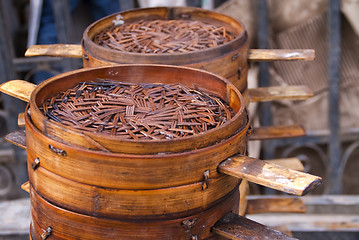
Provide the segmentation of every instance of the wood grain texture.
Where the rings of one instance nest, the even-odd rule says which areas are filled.
[[[292,157],[292,158],[272,159],[265,160],[268,162],[272,164],[280,165],[280,166],[294,170],[302,172],[304,171],[304,166],[302,162],[297,158],[296,157]]]
[[[25,130],[17,130],[15,131],[10,133],[5,136],[5,140],[23,149],[27,149],[26,139],[26,135]]]
[[[191,239],[191,236],[196,236],[200,239],[215,238],[216,234],[211,232],[211,228],[222,216],[231,211],[236,212],[238,207],[238,187],[237,190],[228,194],[223,200],[213,207],[199,213],[182,218],[176,218],[168,220],[146,220],[128,221],[120,219],[110,219],[90,216],[73,212],[57,206],[47,201],[39,195],[32,188],[30,193],[32,221],[30,230],[33,240],[42,240],[41,236],[44,230],[51,226],[53,231],[49,239],[82,239],[86,240],[113,239],[133,239],[137,240],[156,239]]]
[[[249,99],[250,102],[263,102],[281,100],[305,100],[311,98],[314,94],[312,90],[311,90],[306,86],[274,86],[270,87],[264,87],[258,88],[248,89]]]
[[[250,49],[248,53],[248,60],[251,61],[266,61],[287,60],[300,60],[313,61],[315,58],[315,50],[313,49]]]
[[[305,136],[306,132],[302,125],[298,124],[292,124],[294,125],[279,126],[275,126],[261,127],[253,128],[250,135],[249,136],[249,140],[261,140],[278,139],[285,138],[298,137]]]
[[[249,196],[248,199],[247,209],[246,214],[270,213],[306,213],[306,207],[304,203],[300,198],[296,197],[287,197],[283,196],[281,197],[253,196]]]
[[[205,183],[201,182],[168,188],[148,189],[144,190],[140,189],[131,190],[112,188],[105,188],[97,186],[84,184],[61,177],[48,171],[41,167],[41,158],[40,161],[40,166],[34,170],[28,166],[29,180],[34,190],[47,200],[56,205],[65,209],[91,216],[115,219],[130,219],[134,220],[139,219],[168,219],[179,218],[198,213],[217,204],[224,197],[235,189],[238,189],[239,179],[227,175],[223,175],[215,179],[208,179],[207,188],[203,189]]]
[[[17,98],[26,102],[29,102],[31,94],[36,87],[36,85],[26,81],[22,80],[11,80],[0,85],[0,91],[4,93]]]
[[[218,168],[220,172],[240,178],[271,188],[295,195],[303,195],[309,192],[321,183],[321,178],[316,176],[296,171],[282,167],[278,165],[271,164],[265,161],[245,156],[236,155],[221,163]]]
[[[276,230],[272,229],[268,227],[246,218],[233,213],[229,213],[213,226],[212,231],[220,235],[229,239],[238,240],[260,240],[264,239],[279,240],[292,240],[297,239],[291,237]]]
[[[34,45],[28,48],[26,52],[25,53],[25,57],[45,56],[58,57],[80,58],[83,56],[82,51],[81,45],[73,44],[50,44],[48,45]]]

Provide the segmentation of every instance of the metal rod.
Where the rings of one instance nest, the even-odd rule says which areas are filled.
[[[268,49],[268,42],[269,36],[268,27],[269,29],[268,22],[268,8],[266,0],[260,0],[258,3],[258,16],[260,16],[258,23],[258,44],[260,49]],[[260,122],[262,126],[272,126],[271,103],[269,102],[259,103],[260,118]],[[266,87],[270,86],[270,78],[268,70],[269,62],[259,62],[259,87]],[[274,158],[274,148],[272,147],[273,141],[264,141],[263,144],[263,159],[270,159]]]
[[[329,148],[330,165],[328,171],[331,181],[327,188],[328,193],[335,194],[339,194],[341,191],[341,180],[339,177],[339,169],[341,153],[340,128],[339,122],[340,120],[339,106],[340,90],[340,55],[341,51],[340,46],[340,36],[341,38],[340,29],[341,24],[340,17],[341,19],[340,10],[340,0],[329,0],[328,29],[328,38],[329,42],[328,49],[329,56],[328,65],[329,98],[329,125],[330,129]]]

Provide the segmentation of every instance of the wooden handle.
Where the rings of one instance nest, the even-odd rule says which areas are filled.
[[[249,140],[262,140],[277,139],[294,137],[298,137],[305,136],[306,132],[304,128],[299,124],[292,124],[294,125],[279,126],[259,127],[252,129],[251,133],[249,136]]]
[[[289,236],[278,231],[263,225],[244,217],[238,215],[233,213],[229,213],[223,217],[212,227],[212,231],[219,235],[229,239],[248,240],[273,239],[278,240],[292,240],[296,239]]]
[[[313,49],[250,49],[248,53],[248,60],[253,61],[267,61],[286,60],[300,60],[311,61],[315,59],[315,50]]]
[[[5,140],[15,145],[24,149],[26,149],[26,135],[25,130],[17,130],[13,132],[8,134],[5,136]]]
[[[51,44],[47,45],[34,45],[27,49],[25,53],[25,57],[44,56],[60,57],[77,58],[82,58],[83,54],[81,45],[71,44]]]
[[[321,183],[321,178],[310,174],[300,172],[273,164],[271,164],[265,161],[241,155],[236,155],[229,158],[223,162],[218,166],[218,170],[222,173],[253,182],[257,184],[292,194],[299,195],[303,195],[312,190]]]
[[[248,89],[249,101],[252,102],[263,102],[281,100],[305,100],[310,98],[314,95],[313,91],[306,86],[288,86],[282,87],[274,86],[272,87],[265,87],[250,89]]]
[[[0,91],[4,93],[17,98],[26,102],[29,102],[32,91],[38,86],[36,85],[31,83],[23,80],[11,80],[0,85]]]

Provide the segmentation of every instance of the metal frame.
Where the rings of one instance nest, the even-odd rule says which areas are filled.
[[[346,162],[350,155],[359,145],[355,144],[348,148],[343,157],[341,145],[343,141],[354,141],[358,139],[359,133],[359,129],[346,129],[342,130],[339,125],[340,115],[339,111],[340,81],[339,73],[340,71],[340,56],[341,52],[340,41],[341,35],[340,31],[341,25],[340,0],[328,0],[328,27],[329,31],[328,38],[328,72],[329,94],[328,100],[329,104],[328,119],[329,117],[329,128],[327,132],[319,131],[314,131],[308,132],[307,136],[298,138],[263,141],[263,159],[271,159],[275,157],[275,149],[278,147],[289,146],[294,144],[298,145],[313,144],[328,144],[327,158],[329,159],[329,163],[327,167],[327,176],[328,181],[326,186],[325,193],[332,194],[340,194],[342,190],[341,180]],[[260,0],[258,7],[258,16],[260,16],[258,27],[258,40],[260,48],[268,48],[268,17],[267,15],[268,9],[266,0]],[[272,124],[272,118],[269,104],[261,104],[260,113],[261,124],[264,126]],[[269,86],[268,63],[260,63],[259,86]]]

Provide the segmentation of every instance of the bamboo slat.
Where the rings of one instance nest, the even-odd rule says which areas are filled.
[[[25,130],[17,130],[13,132],[8,134],[5,136],[5,140],[23,149],[27,149],[26,139],[26,135]]]
[[[218,168],[220,172],[240,178],[268,187],[288,193],[299,195],[303,195],[312,190],[321,183],[321,178],[319,177],[289,169],[260,160],[246,156],[236,155],[221,163]]]
[[[248,60],[251,61],[267,61],[286,60],[302,60],[311,61],[315,59],[315,51],[312,49],[250,49],[248,55]]]
[[[256,240],[264,239],[287,240],[292,240],[296,239],[284,234],[280,232],[241,216],[237,215],[233,213],[229,213],[225,216],[218,222],[213,226],[212,230],[219,235],[225,237],[229,239],[238,240]]]
[[[23,80],[11,80],[0,85],[0,91],[9,95],[17,98],[26,102],[29,102],[32,91],[36,88],[36,85]]]
[[[48,45],[34,45],[27,49],[26,53],[25,51],[25,56],[27,57],[42,56],[61,57],[78,58],[82,58],[83,56],[81,45],[73,44],[52,44]]]
[[[289,86],[281,87],[277,86],[273,86],[271,87],[265,87],[249,89],[248,90],[249,101],[252,102],[261,102],[281,100],[305,100],[311,98],[314,94],[312,90],[311,90],[306,86]]]
[[[306,132],[304,128],[299,124],[292,124],[294,125],[280,126],[259,127],[254,128],[249,136],[249,140],[260,140],[277,139],[294,137],[298,137],[305,136]]]

